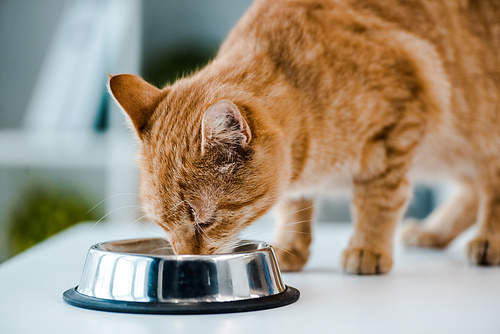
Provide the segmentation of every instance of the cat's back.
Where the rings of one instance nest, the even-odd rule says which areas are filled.
[[[493,59],[497,62],[500,58],[500,0],[408,0],[402,1],[380,0],[344,0],[354,9],[362,13],[375,16],[398,27],[429,41],[434,45],[447,63],[455,63],[462,53],[478,55],[482,52],[486,52],[488,58]]]
[[[403,1],[379,0],[349,0],[351,5],[361,12],[376,16],[431,43],[440,55],[451,89],[451,108],[453,115],[450,123],[463,135],[470,137],[469,144],[473,145],[491,138],[499,133],[500,127],[497,116],[500,112],[498,100],[500,89],[500,0],[407,0]]]
[[[353,9],[365,15],[371,15],[391,24],[397,29],[403,30],[431,44],[439,54],[450,89],[450,108],[440,125],[434,126],[435,131],[425,139],[427,149],[421,149],[422,161],[428,161],[427,156],[440,156],[452,161],[451,165],[457,166],[456,161],[472,161],[472,156],[481,161],[482,157],[498,155],[500,147],[500,66],[500,0],[408,0],[402,1],[380,0],[347,0]],[[414,48],[413,53],[422,52],[418,48]],[[431,169],[438,168],[434,164]],[[437,147],[436,142],[442,143]]]
[[[341,77],[340,73],[345,72],[344,79],[349,77],[348,69],[355,66],[359,67],[367,59],[380,64],[387,53],[387,45],[377,45],[380,41],[379,37],[388,31],[402,31],[428,43],[439,55],[447,80],[451,86],[451,108],[454,114],[453,125],[463,133],[477,133],[486,128],[497,129],[496,116],[499,112],[496,101],[500,87],[500,0],[407,0],[403,1],[387,0],[257,0],[223,45],[221,51],[244,49],[232,47],[244,42],[252,48],[251,53],[263,59],[255,62],[258,66],[267,63],[283,72],[289,81],[303,90],[321,91],[322,86],[315,82],[325,83],[325,76]],[[405,52],[413,54],[420,53],[422,59],[428,56],[428,52],[416,45]],[[393,74],[388,71],[384,80]]]
[[[493,76],[497,85],[500,81],[500,0],[407,0],[403,1],[385,0],[257,0],[230,35],[221,48],[222,53],[230,50],[240,43],[247,43],[255,54],[262,52],[278,61],[278,65],[289,66],[294,59],[307,60],[316,57],[317,68],[321,69],[321,58],[336,56],[342,57],[340,46],[350,42],[361,45],[359,52],[366,52],[365,47],[384,30],[405,31],[432,44],[440,56],[450,80],[458,87],[469,83],[472,76]],[[322,62],[329,67],[333,64]]]

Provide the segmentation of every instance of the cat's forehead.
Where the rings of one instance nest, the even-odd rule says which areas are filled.
[[[201,139],[198,139],[197,136],[187,129],[184,131],[179,127],[170,127],[164,130],[160,130],[152,136],[150,141],[143,146],[143,158],[148,164],[152,164],[152,170],[161,171],[168,174],[165,178],[170,178],[188,173],[198,159],[201,154]]]
[[[167,100],[160,104],[155,112],[155,116],[152,120],[150,127],[150,132],[147,140],[147,144],[156,148],[164,153],[172,150],[178,153],[190,153],[186,151],[196,150],[201,142],[201,120],[203,114],[198,105],[192,103],[188,103],[183,99],[180,101],[171,101]]]
[[[186,119],[180,119],[180,117],[168,117],[157,121],[160,123],[153,126],[148,140],[144,142],[142,153],[142,159],[146,165],[153,174],[153,177],[160,179],[163,184],[169,183],[174,184],[182,182],[187,176],[199,173],[200,163],[202,161],[201,138],[201,127],[197,118]],[[205,168],[205,172],[210,171]]]

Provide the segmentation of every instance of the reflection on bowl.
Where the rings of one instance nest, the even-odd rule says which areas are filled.
[[[74,306],[109,311],[143,313],[161,313],[174,314],[236,312],[271,308],[285,305],[295,302],[299,296],[298,290],[284,285],[274,252],[271,246],[263,242],[242,240],[231,253],[210,255],[175,255],[168,241],[158,238],[152,239],[137,239],[100,243],[90,247],[79,286],[68,290],[63,295],[65,301]]]

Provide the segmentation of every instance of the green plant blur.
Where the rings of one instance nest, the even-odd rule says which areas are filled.
[[[88,199],[77,190],[65,187],[47,186],[38,185],[25,191],[21,199],[11,213],[9,221],[9,247],[12,256],[25,250],[53,235],[79,222],[86,220],[95,220],[102,217],[102,209],[95,209],[88,213],[91,206]]]

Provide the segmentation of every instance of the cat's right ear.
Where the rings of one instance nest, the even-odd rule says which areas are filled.
[[[139,138],[142,138],[142,134],[148,123],[155,109],[168,92],[161,90],[137,76],[129,74],[121,74],[119,75],[109,76],[109,82],[108,86],[111,94],[119,105],[127,114],[137,133]]]

